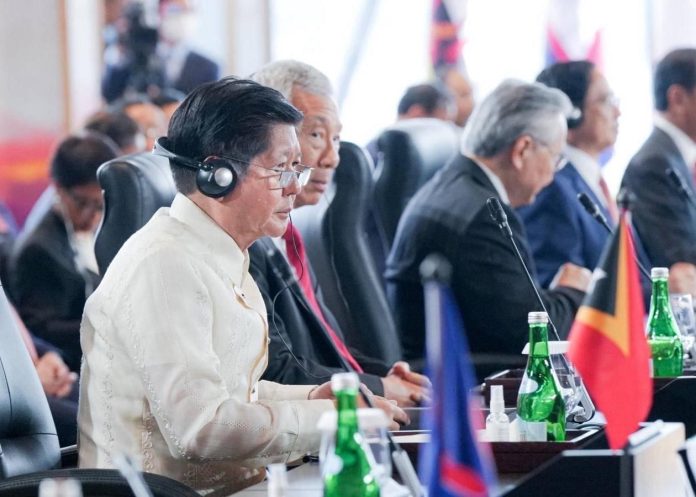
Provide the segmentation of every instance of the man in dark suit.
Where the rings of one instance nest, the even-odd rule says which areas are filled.
[[[528,337],[527,312],[539,310],[539,305],[510,243],[491,219],[486,203],[491,196],[499,199],[507,215],[514,238],[532,275],[535,271],[522,223],[513,209],[532,202],[536,194],[552,180],[555,167],[559,164],[566,137],[565,117],[570,110],[568,99],[560,91],[536,84],[507,81],[494,90],[474,111],[465,131],[464,154],[457,157],[423,187],[409,203],[402,217],[387,265],[388,296],[396,317],[406,359],[423,359],[425,332],[423,295],[419,272],[420,263],[431,253],[440,253],[452,263],[451,285],[463,317],[478,374],[482,375],[494,368],[519,360],[520,352]],[[566,263],[559,269],[553,290],[541,290],[541,296],[562,337],[566,336],[590,279],[589,270]],[[482,354],[494,355],[485,359]]]
[[[360,373],[361,380],[375,393],[396,401],[403,406],[414,405],[427,399],[428,379],[411,371],[407,363],[386,364],[380,360],[369,357],[345,345],[339,325],[324,303],[309,262],[306,258],[302,238],[292,225],[281,239],[262,238],[249,249],[251,259],[250,272],[262,293],[267,307],[270,332],[269,361],[263,377],[268,380],[289,384],[311,384],[327,380],[332,374],[345,371],[344,363],[348,363]],[[330,183],[339,161],[338,151],[341,125],[330,82],[327,77],[313,67],[297,61],[279,61],[267,65],[254,74],[252,78],[283,93],[304,115],[299,137],[303,164],[313,168],[309,181],[296,196],[295,208],[318,203]]]
[[[574,61],[554,64],[540,73],[536,81],[562,91],[567,95],[576,110],[568,121],[568,131],[567,144],[563,153],[568,162],[554,177],[553,182],[542,190],[531,205],[520,207],[518,211],[527,231],[530,249],[537,267],[540,284],[547,288],[560,267],[567,262],[593,269],[597,263],[608,237],[607,231],[587,213],[577,199],[578,193],[585,193],[595,202],[611,226],[616,221],[617,209],[603,178],[599,161],[601,153],[616,142],[620,112],[615,98],[604,76],[588,61]]]
[[[685,199],[670,181],[665,172],[669,168],[679,173],[686,183],[689,191],[694,195],[694,164],[696,157],[696,49],[678,49],[667,54],[657,65],[653,81],[656,113],[653,131],[641,148],[631,160],[624,174],[622,184],[636,196],[632,209],[634,224],[654,265],[670,267],[670,291],[696,294],[696,208]]]
[[[10,263],[10,293],[25,324],[33,333],[60,350],[67,365],[73,371],[79,371],[82,353],[79,338],[80,321],[86,299],[99,282],[93,247],[93,234],[101,218],[103,203],[101,192],[95,173],[101,164],[116,157],[118,153],[113,143],[102,135],[87,133],[82,135],[70,136],[61,142],[51,162],[51,175],[56,191],[57,201],[53,208],[45,213],[34,228],[21,234],[15,245]]]
[[[106,62],[101,88],[104,99],[110,103],[124,96],[129,96],[134,93],[146,93],[151,97],[156,97],[159,91],[172,88],[186,94],[201,84],[219,79],[220,75],[219,65],[209,58],[191,48],[188,41],[193,35],[196,25],[196,13],[190,0],[163,0],[159,1],[160,25],[158,30],[159,40],[146,37],[144,32],[153,29],[143,25],[136,29],[131,28],[126,34],[120,49],[110,49],[105,56]],[[137,22],[131,16],[125,24]]]

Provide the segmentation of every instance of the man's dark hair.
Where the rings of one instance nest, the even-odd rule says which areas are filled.
[[[543,70],[537,77],[536,81],[552,88],[557,88],[566,94],[574,107],[582,110],[584,106],[584,102],[590,85],[592,72],[595,66],[592,62],[584,60],[578,61],[560,62],[552,65]]]
[[[398,115],[405,115],[414,105],[420,105],[424,110],[427,115],[431,115],[439,108],[446,108],[452,103],[452,98],[448,90],[439,84],[434,84],[426,83],[409,87],[401,98],[397,109]]]
[[[82,134],[69,136],[60,143],[51,161],[50,170],[51,177],[60,187],[67,188],[90,184],[97,182],[96,172],[100,165],[118,156],[118,151],[112,141],[106,136],[93,132],[87,132]]]
[[[667,92],[671,85],[678,85],[690,91],[696,86],[696,49],[688,48],[674,50],[667,54],[657,65],[655,72],[653,85],[655,108],[660,111],[666,111],[668,108]]]
[[[109,137],[122,151],[136,144],[136,138],[140,131],[138,124],[126,114],[122,112],[116,112],[102,111],[91,117],[85,125],[85,129],[103,134]]]
[[[252,81],[227,77],[215,82],[200,85],[189,94],[173,115],[168,130],[168,144],[172,152],[185,157],[201,161],[210,156],[222,155],[239,159],[234,168],[242,175],[248,169],[251,159],[268,149],[272,127],[279,124],[298,125],[302,120],[302,113],[294,107],[277,91]],[[192,193],[196,187],[195,179],[196,171],[169,161],[178,191],[185,194]]]

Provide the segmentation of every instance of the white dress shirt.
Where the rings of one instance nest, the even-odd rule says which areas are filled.
[[[597,198],[601,200],[605,207],[608,207],[604,192],[600,186],[600,181],[602,177],[600,164],[587,153],[573,146],[567,145],[564,150],[564,156],[575,168],[585,182],[591,189]]]
[[[315,427],[322,412],[333,409],[332,401],[305,401],[312,386],[287,386],[259,380],[267,364],[268,332],[265,307],[260,292],[248,272],[249,258],[226,232],[185,196],[177,195],[171,208],[160,209],[146,225],[126,242],[86,305],[81,330],[81,343],[84,355],[80,389],[79,430],[79,459],[81,467],[113,468],[112,456],[117,453],[129,454],[147,471],[170,476],[200,491],[223,489],[229,493],[261,479],[265,463],[293,460],[318,449],[320,435]]]
[[[657,112],[654,117],[654,125],[666,133],[674,142],[688,168],[693,176],[694,171],[694,165],[696,162],[696,143],[685,133],[679,128],[670,122]]]
[[[486,175],[493,185],[501,201],[509,206],[510,203],[508,194],[504,185],[498,176],[485,165],[477,161],[471,156],[466,156],[470,159],[476,163],[482,170]]]

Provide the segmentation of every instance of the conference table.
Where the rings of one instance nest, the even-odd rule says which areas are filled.
[[[696,467],[696,441],[689,455],[685,441],[687,436],[696,435],[696,376],[688,373],[683,378],[655,379],[653,405],[648,422],[632,438],[631,445],[622,451],[608,450],[602,428],[594,427],[576,431],[571,437],[574,441],[558,450],[558,443],[491,444],[498,468],[498,486],[492,495],[519,497],[606,495],[628,497],[649,497],[695,495],[686,491],[688,484],[680,455],[685,461],[693,458]],[[314,497],[323,495],[318,463],[305,463],[288,471],[289,490],[285,497]],[[416,436],[402,434],[398,436],[403,447],[415,458],[419,444],[427,440],[427,434],[420,433]],[[233,495],[237,497],[267,496],[268,488],[265,481]]]

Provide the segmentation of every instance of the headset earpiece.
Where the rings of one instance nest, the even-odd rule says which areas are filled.
[[[223,197],[233,190],[237,182],[237,174],[229,160],[212,156],[205,159],[200,165],[196,178],[196,183],[198,188],[204,195],[215,198]]]
[[[232,191],[236,185],[238,176],[230,161],[229,160],[213,156],[206,158],[203,162],[179,155],[169,150],[169,145],[166,137],[161,137],[156,140],[153,150],[153,154],[165,157],[178,165],[196,170],[196,185],[200,192],[207,196],[214,198],[223,197]]]
[[[578,127],[582,124],[583,118],[583,113],[581,109],[577,107],[573,107],[570,113],[567,118],[567,125],[568,129],[574,129]]]

